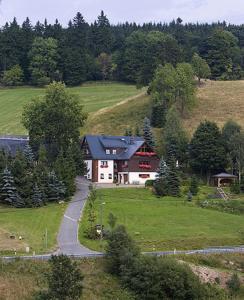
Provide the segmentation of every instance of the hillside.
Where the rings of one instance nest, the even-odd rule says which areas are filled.
[[[232,119],[236,121],[244,127],[244,81],[209,81],[199,88],[198,87],[197,96],[198,99],[197,104],[189,114],[183,119],[183,124],[189,134],[192,134],[200,122],[206,120],[215,121],[221,128],[228,119]],[[105,110],[100,111],[95,114],[91,115],[84,130],[85,132],[95,134],[99,133],[114,134],[123,134],[126,128],[130,127],[134,129],[137,125],[141,125],[144,117],[150,114],[150,97],[146,95],[142,95]],[[161,131],[156,130],[157,133]]]
[[[26,133],[25,130],[21,124],[21,116],[23,108],[32,98],[44,95],[45,89],[29,87],[22,87],[9,89],[1,88],[0,91],[0,135],[7,134],[22,134]],[[69,89],[72,93],[77,94],[81,102],[84,106],[85,111],[89,112],[95,112],[103,108],[111,106],[137,94],[142,93],[133,85],[118,83],[89,83],[79,87],[71,88]]]
[[[200,122],[206,120],[215,121],[221,128],[228,119],[232,119],[240,124],[244,129],[244,80],[241,81],[208,81],[203,87],[199,88],[197,93],[198,99],[198,103],[183,123],[188,132],[192,134],[197,127]]]

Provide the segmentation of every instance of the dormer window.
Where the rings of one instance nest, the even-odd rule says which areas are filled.
[[[117,152],[116,149],[113,149],[113,155],[116,155]]]
[[[110,153],[110,149],[106,149],[106,154],[109,155]]]

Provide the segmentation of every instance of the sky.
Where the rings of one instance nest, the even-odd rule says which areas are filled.
[[[52,24],[56,18],[64,25],[67,25],[68,21],[73,18],[76,12],[80,11],[87,22],[93,22],[97,17],[102,9],[104,10],[111,23],[115,24],[127,21],[140,23],[154,21],[168,22],[179,17],[185,22],[208,22],[225,20],[227,23],[240,24],[244,24],[244,0],[122,0],[38,0],[0,0],[0,26],[16,17],[19,23],[22,23],[24,19],[28,16],[31,20],[33,24],[38,20],[42,21],[46,18]]]

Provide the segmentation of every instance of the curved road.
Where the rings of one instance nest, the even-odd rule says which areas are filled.
[[[86,178],[80,177],[76,177],[76,184],[77,188],[76,192],[68,206],[65,212],[60,228],[57,240],[58,240],[58,249],[55,254],[61,254],[72,255],[77,256],[75,255],[88,256],[94,254],[98,254],[98,252],[93,251],[83,246],[79,243],[78,234],[79,221],[82,215],[86,200],[89,194],[89,188],[90,182],[85,179]]]

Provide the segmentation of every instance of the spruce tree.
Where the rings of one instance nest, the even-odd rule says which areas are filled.
[[[66,196],[72,196],[75,191],[75,184],[76,170],[74,161],[72,155],[71,148],[68,153],[66,155],[61,151],[55,163],[54,168],[58,178],[62,180],[66,188]]]
[[[197,195],[199,191],[198,180],[196,176],[194,176],[196,175],[192,176],[189,190],[190,191],[192,195],[196,196]]]
[[[169,169],[167,177],[168,194],[169,196],[178,197],[180,196],[180,180],[177,168],[176,167],[176,161],[174,156],[171,156],[169,160],[168,159]]]
[[[136,126],[135,131],[135,136],[140,137],[141,137],[141,132],[139,126]]]
[[[169,172],[169,168],[166,163],[162,156],[160,161],[159,168],[157,174],[156,180],[154,184],[154,190],[156,195],[159,196],[164,196],[168,195],[168,182],[167,180]]]
[[[131,128],[126,128],[125,132],[125,136],[132,136],[132,132]]]
[[[25,204],[24,202],[18,194],[17,190],[14,183],[14,179],[12,175],[10,170],[6,167],[2,175],[1,190],[0,189],[1,195],[1,202],[5,204],[11,205],[17,208],[20,208],[25,206]]]
[[[47,196],[49,201],[52,202],[58,201],[62,199],[64,199],[65,192],[65,188],[63,183],[60,181],[58,179],[54,171],[50,171],[52,172],[49,172],[48,177]]]
[[[154,136],[153,135],[151,126],[150,121],[147,117],[145,117],[143,125],[143,136],[145,141],[150,147],[154,148],[155,146]]]
[[[34,159],[34,155],[31,147],[28,143],[25,147],[23,152],[25,157],[27,161],[29,166],[33,165],[35,157]]]
[[[32,206],[35,207],[39,207],[43,206],[43,194],[39,188],[37,184],[34,185],[34,186],[32,198]]]

